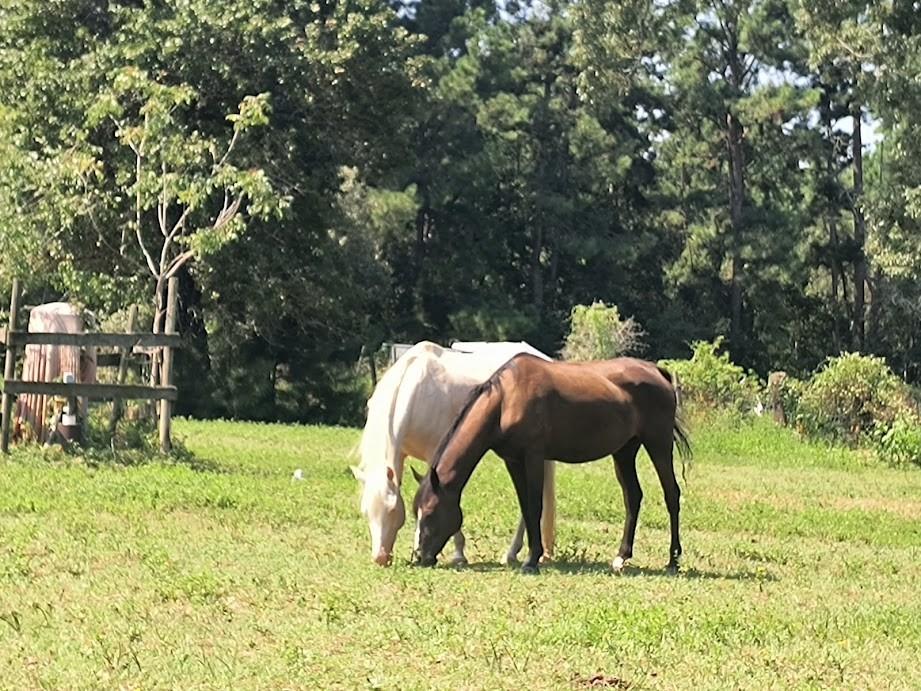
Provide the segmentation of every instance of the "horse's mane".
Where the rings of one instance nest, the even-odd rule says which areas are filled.
[[[422,342],[414,346],[386,371],[379,381],[369,401],[367,418],[360,442],[360,468],[364,469],[379,463],[380,444],[382,439],[385,452],[383,457],[387,465],[393,466],[400,442],[399,433],[394,431],[395,412],[402,384],[411,366],[424,354],[434,354],[443,349],[436,345],[428,342]]]
[[[518,353],[501,366],[485,381],[472,389],[459,413],[441,440],[432,459],[431,466],[432,472],[436,468],[447,446],[453,438],[474,405],[481,397],[489,393],[498,385],[501,375],[515,364],[515,360],[520,357],[532,357],[536,359],[541,359],[529,353]]]

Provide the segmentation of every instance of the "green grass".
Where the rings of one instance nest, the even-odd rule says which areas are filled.
[[[622,530],[623,507],[610,462],[559,469],[559,562],[532,579],[497,564],[517,518],[512,486],[498,460],[488,456],[478,468],[464,497],[470,568],[415,569],[407,566],[413,527],[406,525],[397,543],[397,564],[386,570],[370,564],[366,524],[357,511],[357,487],[346,465],[359,436],[355,430],[179,421],[176,431],[195,456],[195,464],[155,462],[125,466],[21,449],[0,464],[0,685],[4,688],[290,688],[485,689],[578,688],[607,683],[610,688],[921,688],[921,472],[880,467],[870,457],[837,448],[807,445],[763,420],[749,425],[724,420],[694,425],[696,459],[683,498],[684,573],[674,578],[661,572],[668,555],[667,515],[649,462],[641,457],[641,481],[646,492],[632,572],[620,577],[607,572]],[[304,469],[304,481],[291,481],[294,468]]]

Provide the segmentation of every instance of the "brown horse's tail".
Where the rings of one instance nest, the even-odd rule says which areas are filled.
[[[675,445],[682,462],[682,480],[687,482],[687,471],[692,463],[692,450],[688,433],[684,422],[680,413],[681,404],[677,377],[667,370],[658,365],[658,370],[668,381],[672,386],[674,392],[676,405],[676,410],[673,436]]]

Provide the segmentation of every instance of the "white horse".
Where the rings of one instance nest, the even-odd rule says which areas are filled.
[[[549,357],[525,343],[455,343],[451,351],[425,340],[413,346],[382,376],[368,402],[368,413],[360,444],[360,466],[351,470],[362,485],[361,510],[369,521],[372,560],[383,566],[390,563],[397,533],[405,521],[405,505],[400,491],[406,455],[430,463],[439,443],[459,413],[473,388],[485,381],[514,355],[527,352],[549,361]],[[553,463],[546,462],[542,532],[545,552],[551,555],[554,539],[555,501]],[[454,563],[465,563],[463,533],[454,536]],[[514,561],[521,548],[521,536],[517,534],[506,556],[507,561]]]

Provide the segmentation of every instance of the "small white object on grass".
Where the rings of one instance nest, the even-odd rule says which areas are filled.
[[[303,480],[304,475],[302,469],[299,468],[294,471],[292,479],[295,480]]]

